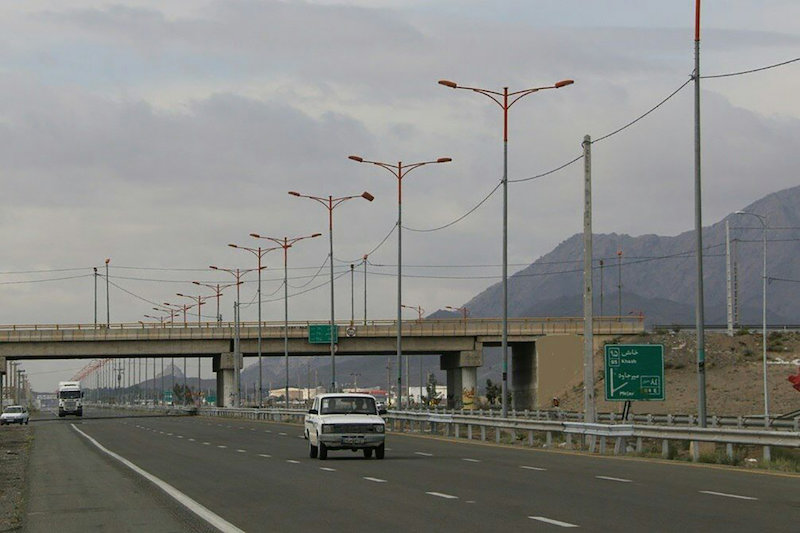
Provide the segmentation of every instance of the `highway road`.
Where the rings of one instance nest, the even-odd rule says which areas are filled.
[[[208,527],[150,482],[146,482],[119,461],[123,459],[155,477],[168,488],[191,500],[186,504],[210,515],[220,529],[252,531],[485,531],[489,530],[550,531],[577,527],[590,531],[797,531],[800,512],[800,477],[690,464],[596,456],[460,442],[422,436],[388,434],[385,460],[368,459],[349,451],[331,451],[328,460],[310,459],[301,426],[200,417],[104,416],[105,412],[89,411],[83,419],[34,420],[36,439],[32,460],[32,481],[26,531],[70,531],[86,531],[93,524],[124,531],[173,531],[202,530]],[[53,478],[42,479],[43,465],[53,470]],[[96,445],[118,455],[114,459]],[[69,469],[63,481],[59,469]]]

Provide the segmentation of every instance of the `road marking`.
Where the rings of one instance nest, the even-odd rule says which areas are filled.
[[[203,442],[203,445],[210,445],[210,442]]]
[[[87,439],[99,449],[156,485],[182,505],[217,529],[228,532],[245,532],[214,513],[210,510],[155,476],[135,465],[135,464],[121,456],[105,448],[97,441],[79,429],[73,424],[71,424],[72,428]]]
[[[267,454],[257,454],[261,457],[267,458],[271,458],[271,455]]]
[[[330,472],[334,472],[337,470],[332,468],[326,467],[320,467],[321,470]]]
[[[195,440],[194,438],[190,438],[188,439],[190,442],[194,442]]]
[[[433,455],[434,454],[423,452],[419,452],[419,451],[417,452],[413,452],[417,455],[428,457],[432,457]]]
[[[237,449],[236,451],[239,453],[246,453],[246,450],[242,449]]]
[[[283,432],[280,432],[279,435],[282,436],[287,436],[287,433]]]
[[[529,518],[535,520],[554,525],[567,528],[574,528],[579,527],[578,525],[560,521],[539,516],[529,516]]]
[[[453,495],[446,494],[437,492],[426,492],[426,494],[446,499],[458,499],[458,497]]]
[[[698,491],[701,493],[719,496],[739,499],[748,500],[758,500],[758,498],[754,497],[738,495],[718,492],[710,491]]]
[[[181,439],[185,438],[181,435],[178,435],[177,438]]]
[[[469,458],[463,458],[462,460],[468,462],[479,463],[482,461],[480,460]]]
[[[544,468],[531,466],[524,465],[521,465],[520,468],[529,470],[540,471],[545,471],[548,469]]]
[[[217,447],[221,449],[227,448],[227,446],[225,445],[218,445]]]
[[[167,433],[168,436],[173,436],[173,433]]]
[[[379,483],[385,483],[388,481],[382,479],[370,477],[364,477],[363,479],[374,482]]]
[[[265,433],[271,433],[271,430],[265,430]]]
[[[620,482],[628,483],[632,482],[631,480],[627,479],[612,477],[606,476],[594,476],[598,479],[613,481]]]
[[[292,464],[300,464],[300,462],[296,460],[288,460],[285,462]]]

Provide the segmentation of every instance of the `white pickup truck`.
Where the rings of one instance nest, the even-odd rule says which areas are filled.
[[[385,452],[385,421],[379,416],[386,413],[385,409],[378,410],[373,396],[367,394],[330,393],[317,396],[305,419],[304,434],[309,443],[309,457],[325,460],[329,450],[349,449],[353,451],[362,450],[365,458],[370,458],[374,452],[377,459],[383,459]]]

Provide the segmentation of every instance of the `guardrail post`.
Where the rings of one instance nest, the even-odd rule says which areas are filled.
[[[667,439],[663,439],[662,442],[662,456],[665,460],[669,458],[669,442]]]
[[[717,415],[714,415],[712,418],[712,427],[718,427],[719,425],[719,419]]]
[[[667,425],[673,425],[674,421],[674,417],[672,414],[668,414],[667,417]]]
[[[794,418],[794,431],[796,432],[800,432],[800,416]]]
[[[614,455],[618,455],[623,454],[624,456],[625,450],[625,442],[623,437],[617,437],[616,440],[614,450]]]
[[[552,431],[547,431],[546,434],[546,447],[552,447]],[[531,435],[532,437],[532,433],[531,431]]]
[[[528,433],[528,444],[529,446],[533,446],[534,444],[534,434],[533,430],[529,430]]]
[[[481,441],[486,441],[486,428],[485,426],[481,426]]]
[[[647,417],[647,421],[645,422],[649,425],[652,425],[653,423],[653,416],[652,414],[648,414]]]
[[[572,435],[571,433],[567,433],[566,435],[565,433],[565,445],[566,449],[571,449],[572,447]]]
[[[472,424],[467,424],[467,438],[468,440],[472,440]]]
[[[692,457],[692,462],[698,462],[700,457],[700,447],[698,442],[692,441],[690,444],[690,449]],[[689,415],[690,423],[693,416]]]
[[[455,437],[456,439],[460,438],[460,425],[457,423],[454,424],[455,428]]]
[[[600,454],[605,454],[606,452],[606,437],[601,435],[600,440]]]
[[[769,446],[764,446],[763,449],[763,459],[765,463],[769,463],[771,460],[771,447]]]
[[[728,459],[732,461],[734,457],[733,444],[731,443],[727,443],[726,446],[726,454]]]
[[[499,444],[501,440],[501,429],[500,427],[496,427],[495,430],[495,442]]]
[[[744,426],[743,418],[741,415],[737,417],[737,427],[739,428],[743,428]]]
[[[639,436],[636,441],[636,452],[637,454],[641,454],[643,449],[643,439]]]

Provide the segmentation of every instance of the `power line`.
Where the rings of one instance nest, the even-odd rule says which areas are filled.
[[[708,75],[700,76],[700,79],[709,79],[729,77],[743,75],[753,73],[770,69],[782,66],[799,61],[800,61],[800,58],[796,58],[782,62],[763,67],[756,68],[748,70],[723,74],[715,75]]]

